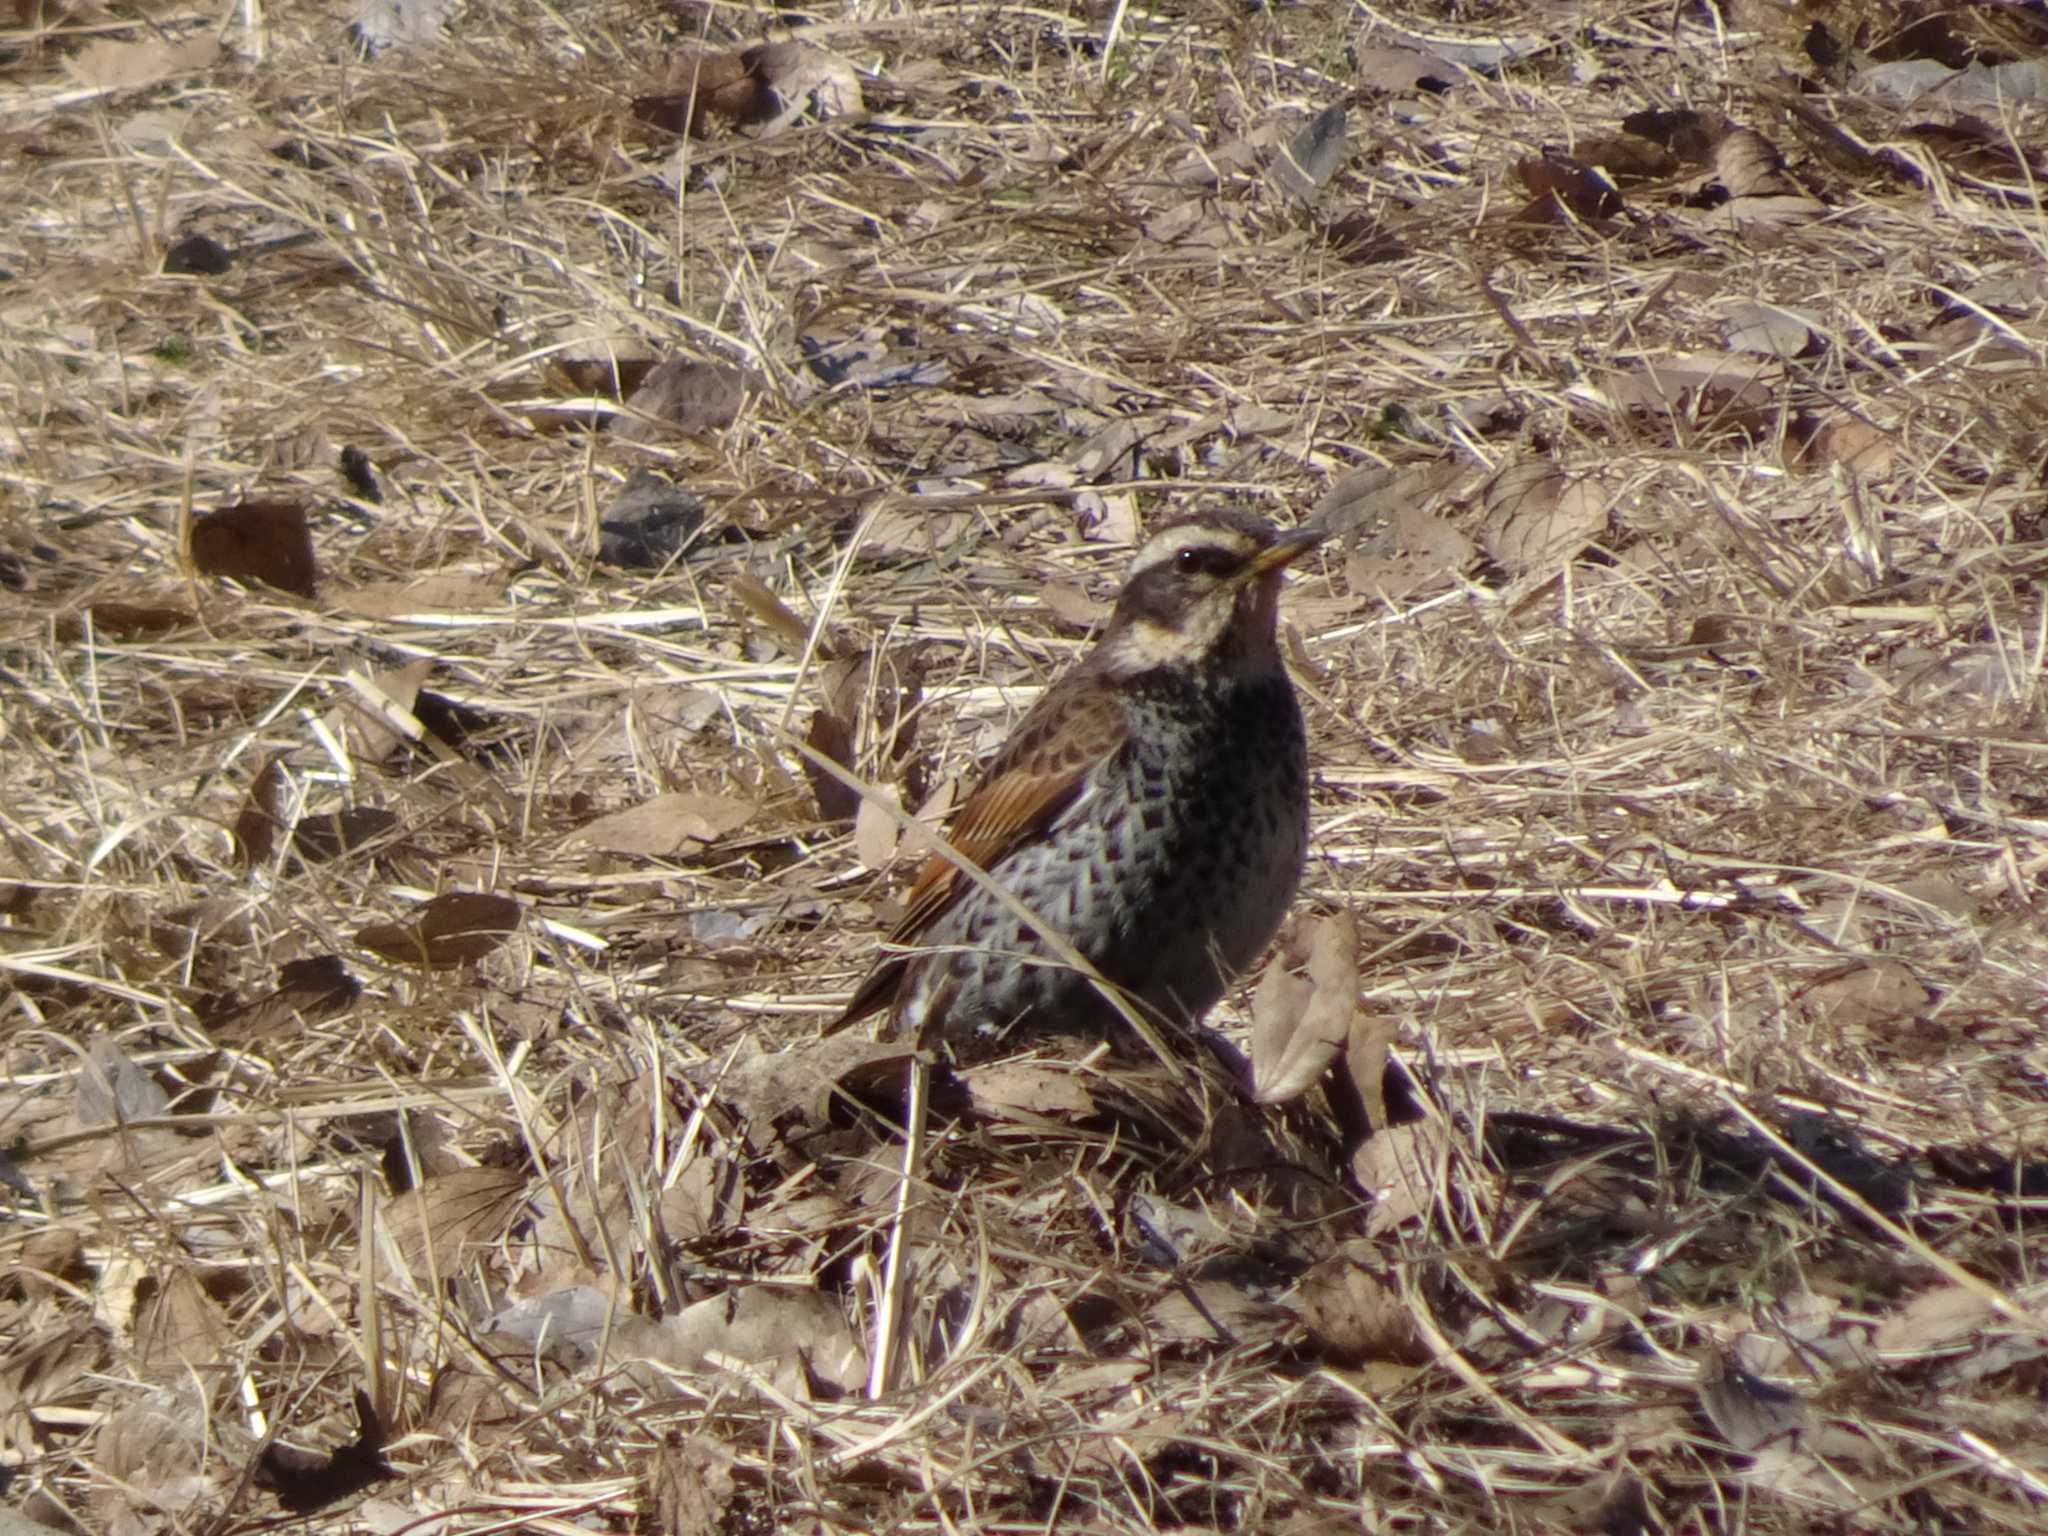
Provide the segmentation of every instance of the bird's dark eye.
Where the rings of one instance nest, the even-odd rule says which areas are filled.
[[[1213,547],[1193,546],[1179,550],[1175,557],[1176,568],[1183,574],[1202,574],[1217,576],[1228,574],[1237,564],[1236,558],[1228,551]]]

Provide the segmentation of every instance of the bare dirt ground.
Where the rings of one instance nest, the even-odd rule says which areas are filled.
[[[866,6],[840,13],[476,0],[360,54],[339,8],[18,7],[0,58],[0,1042],[0,1519],[95,1532],[239,1532],[300,1514],[319,1530],[2026,1532],[2048,1503],[2048,1283],[2041,1274],[2048,890],[2048,379],[2039,18],[2020,10],[1362,5]],[[916,1185],[900,1186],[900,1047],[817,1032],[873,956],[915,852],[891,808],[937,809],[1091,633],[1143,527],[1207,498],[1341,531],[1291,582],[1285,615],[1315,763],[1312,853],[1291,947],[1214,1020],[1283,1105],[1254,1106],[1220,1066],[1035,1051],[939,1079]]]

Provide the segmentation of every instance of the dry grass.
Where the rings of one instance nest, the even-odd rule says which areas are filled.
[[[243,1479],[265,1434],[328,1451],[354,1436],[353,1391],[375,1399],[395,1473],[311,1516],[322,1527],[889,1531],[2034,1531],[2048,1493],[2039,1243],[2048,770],[2041,215],[1965,181],[1912,125],[1944,114],[1835,84],[1798,98],[1800,20],[1654,6],[1432,14],[1191,4],[1108,15],[1002,6],[867,8],[799,31],[859,67],[873,119],[658,141],[629,112],[696,28],[717,48],[769,36],[770,12],[472,3],[438,49],[359,62],[324,9],[279,6],[199,71],[141,91],[84,90],[62,67],[95,28],[129,44],[210,37],[214,13],[99,14],[12,34],[1,259],[0,942],[9,1208],[0,1218],[0,1460],[35,1518],[101,1531],[244,1529],[277,1507]],[[1348,1165],[1320,1094],[1284,1126],[1137,1066],[1028,1062],[942,1102],[921,1197],[896,1217],[887,1053],[814,1035],[886,920],[888,827],[823,822],[796,743],[833,690],[860,727],[857,769],[915,802],[982,753],[1086,638],[1073,613],[1114,590],[1131,524],[1228,494],[1291,524],[1355,469],[1466,471],[1421,503],[1439,526],[1480,538],[1490,469],[1546,456],[1598,493],[1595,547],[1568,561],[1408,560],[1399,498],[1292,586],[1318,784],[1305,909],[1358,915],[1363,997],[1394,1030],[1393,1119]],[[1604,224],[1516,223],[1515,162],[1677,103],[1714,107],[1774,140],[1825,214],[1744,230],[1686,202],[1689,167]],[[758,379],[730,427],[634,448],[563,364],[618,355],[744,364]],[[245,496],[305,504],[323,579],[313,600],[191,575],[184,521]],[[597,518],[647,464],[703,497],[710,515],[688,557],[655,574],[596,565]],[[429,894],[517,897],[520,929],[477,961],[427,972],[356,941]],[[1365,89],[1355,55],[1397,18],[1421,34],[1544,45],[1445,93]],[[739,799],[745,824],[664,859],[600,851],[573,833],[663,792]],[[1351,160],[1305,213],[1232,147],[1274,143],[1354,86]],[[231,833],[274,754],[278,818],[382,808],[393,824],[324,863]],[[902,1387],[869,1400],[860,1366],[892,1234],[912,1264]],[[865,337],[945,374],[921,387],[822,386],[800,342]],[[1750,397],[1701,390],[1674,412],[1615,404],[1641,365],[1699,353],[1748,371]],[[1767,366],[1724,347],[1738,302],[1809,311],[1815,346]],[[490,1329],[504,1309],[579,1285],[598,1330],[534,1348]],[[409,724],[408,663],[468,721],[438,748],[364,732],[365,710]],[[1285,1145],[1312,1194],[1223,1178],[1240,1144]],[[218,277],[162,275],[164,248],[201,232],[238,255]],[[281,965],[325,955],[361,980],[272,997]],[[876,722],[914,679],[916,744],[892,761]],[[1883,436],[1802,455],[1786,438],[1847,421]],[[343,447],[368,455],[382,501],[363,501],[335,468]],[[197,622],[154,628],[111,602],[184,607]],[[1330,227],[1366,216],[1385,246],[1347,250]],[[1895,155],[1846,159],[1822,118]],[[467,583],[393,597],[391,584],[432,572]],[[1128,419],[1144,446],[1083,452]]]

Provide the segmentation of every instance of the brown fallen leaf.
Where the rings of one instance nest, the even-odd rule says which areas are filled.
[[[613,421],[612,437],[626,444],[653,444],[674,436],[693,437],[729,426],[737,417],[752,379],[745,371],[728,365],[671,359],[656,365],[624,403],[625,413]]]
[[[528,1176],[523,1169],[467,1165],[426,1179],[419,1186],[386,1202],[379,1212],[379,1230],[392,1256],[422,1289],[430,1284],[430,1274],[445,1282],[464,1265],[470,1247],[495,1243],[508,1229],[527,1192]]]
[[[851,773],[854,769],[854,732],[851,722],[830,708],[814,711],[805,739],[806,743],[816,753]],[[802,769],[814,793],[820,818],[829,823],[854,818],[863,802],[860,793],[807,758],[802,759]]]
[[[686,50],[672,62],[665,91],[636,98],[631,105],[634,118],[663,132],[705,137],[714,118],[738,124],[753,123],[774,115],[774,101],[743,54]]]
[[[318,568],[304,506],[296,501],[273,499],[248,502],[220,511],[192,518],[188,545],[193,568],[200,573],[264,585],[310,599],[317,594]]]
[[[1432,1356],[1396,1278],[1377,1263],[1372,1244],[1354,1243],[1313,1265],[1298,1283],[1295,1298],[1303,1327],[1324,1354],[1340,1365],[1353,1366],[1372,1359],[1420,1365]]]
[[[117,639],[145,638],[163,634],[196,623],[190,607],[168,600],[151,602],[105,599],[89,603],[84,610],[94,636]],[[73,612],[58,619],[56,630],[59,639],[71,643],[86,637],[88,627],[79,614]]]
[[[1785,458],[1788,468],[1811,472],[1836,464],[1866,478],[1880,478],[1890,474],[1897,463],[1897,442],[1893,435],[1861,418],[1843,411],[1819,418],[1803,413],[1787,424],[1785,439]]]
[[[1268,1105],[1285,1104],[1302,1096],[1318,1083],[1347,1043],[1357,1011],[1357,930],[1354,916],[1342,910],[1316,923],[1309,944],[1305,977],[1288,970],[1285,955],[1274,958],[1261,980],[1254,1000],[1250,1058],[1255,1102]]]
[[[1083,1118],[1096,1112],[1097,1102],[1084,1074],[1039,1062],[1011,1061],[964,1069],[957,1075],[978,1111],[997,1119],[1037,1117]]]
[[[1486,516],[1481,542],[1488,555],[1511,573],[1523,576],[1549,572],[1576,557],[1608,524],[1607,494],[1597,481],[1570,477],[1547,459],[1530,459],[1504,467],[1488,484],[1483,495]]]
[[[1622,214],[1626,205],[1619,191],[1599,169],[1582,161],[1561,155],[1547,154],[1541,157],[1517,161],[1516,172],[1533,197],[1531,202],[1511,217],[1513,223],[1563,223],[1566,217],[1588,224],[1608,221]]]
[[[185,1380],[194,1369],[207,1369],[217,1361],[232,1336],[226,1315],[206,1292],[190,1268],[181,1265],[163,1277],[148,1276],[146,1285],[138,1286],[133,1319],[134,1343],[138,1368],[144,1378],[173,1384]]]
[[[181,43],[171,43],[160,35],[136,43],[105,39],[86,43],[69,62],[70,72],[86,88],[107,92],[135,89],[173,78],[204,73],[219,55],[220,43],[209,31]]]
[[[1798,998],[1810,1016],[1834,1030],[1854,1032],[1911,1019],[1933,1004],[1934,996],[1904,963],[1890,959],[1882,959],[1866,964],[1857,964],[1835,970],[1807,987]]]
[[[492,576],[451,573],[441,573],[404,580],[368,583],[333,597],[333,606],[337,611],[373,618],[394,618],[423,613],[464,613],[496,608],[503,599],[504,581]]]
[[[400,667],[377,672],[370,680],[370,690],[398,713],[394,715],[375,705],[359,691],[351,691],[324,717],[329,729],[344,736],[354,755],[376,763],[390,759],[413,739],[406,725],[422,726],[414,713],[423,683],[432,670],[432,662],[418,658]]]
[[[735,1452],[705,1435],[694,1435],[680,1446],[663,1446],[657,1451],[647,1475],[647,1503],[652,1504],[652,1528],[672,1536],[717,1536],[727,1528],[727,1511],[737,1487],[732,1474]]]
[[[1355,1151],[1351,1160],[1352,1175],[1373,1203],[1366,1220],[1366,1236],[1376,1238],[1412,1221],[1427,1217],[1434,1207],[1439,1184],[1445,1170],[1450,1135],[1439,1121],[1424,1119],[1378,1131]]]
[[[573,833],[568,841],[631,856],[666,858],[694,854],[751,821],[760,808],[752,802],[722,795],[670,791],[641,804],[597,819]]]
[[[273,851],[282,807],[283,771],[283,753],[272,753],[264,762],[252,781],[248,800],[233,825],[232,836],[238,862],[246,869],[268,862]]]
[[[329,862],[343,854],[372,843],[389,843],[388,834],[402,822],[398,814],[387,809],[370,807],[353,807],[301,818],[292,826],[291,851],[303,863],[311,865]]]
[[[279,969],[276,989],[244,1004],[202,1015],[201,1022],[210,1036],[222,1046],[239,1046],[282,1034],[290,1025],[318,1023],[346,1012],[360,998],[360,986],[339,956],[322,954],[289,961]]]
[[[508,896],[477,892],[452,892],[437,896],[422,905],[406,920],[370,924],[357,933],[356,943],[394,963],[446,968],[474,962],[496,950],[518,927],[522,913],[521,904]]]

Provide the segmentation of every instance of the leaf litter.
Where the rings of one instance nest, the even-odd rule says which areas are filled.
[[[2019,11],[1710,18],[1265,9],[1228,38],[1191,13],[1003,12],[942,6],[766,33],[619,0],[565,15],[484,3],[311,23],[118,19],[15,59],[0,374],[10,492],[0,510],[0,1007],[5,1013],[0,1419],[24,1518],[140,1533],[307,1513],[314,1524],[558,1520],[682,1529],[1680,1529],[1741,1508],[1748,1530],[2031,1531],[2048,1474],[2037,1450],[2043,930],[2041,288],[2033,145],[2039,24]],[[907,808],[944,799],[1087,641],[1142,530],[1204,495],[1339,533],[1289,584],[1287,648],[1304,688],[1316,785],[1301,933],[1169,1060],[1034,1050],[934,1080],[927,1158],[900,1182],[907,1047],[815,1038],[895,915],[898,824],[796,750],[799,741]],[[898,1391],[867,1395],[887,1312]]]

